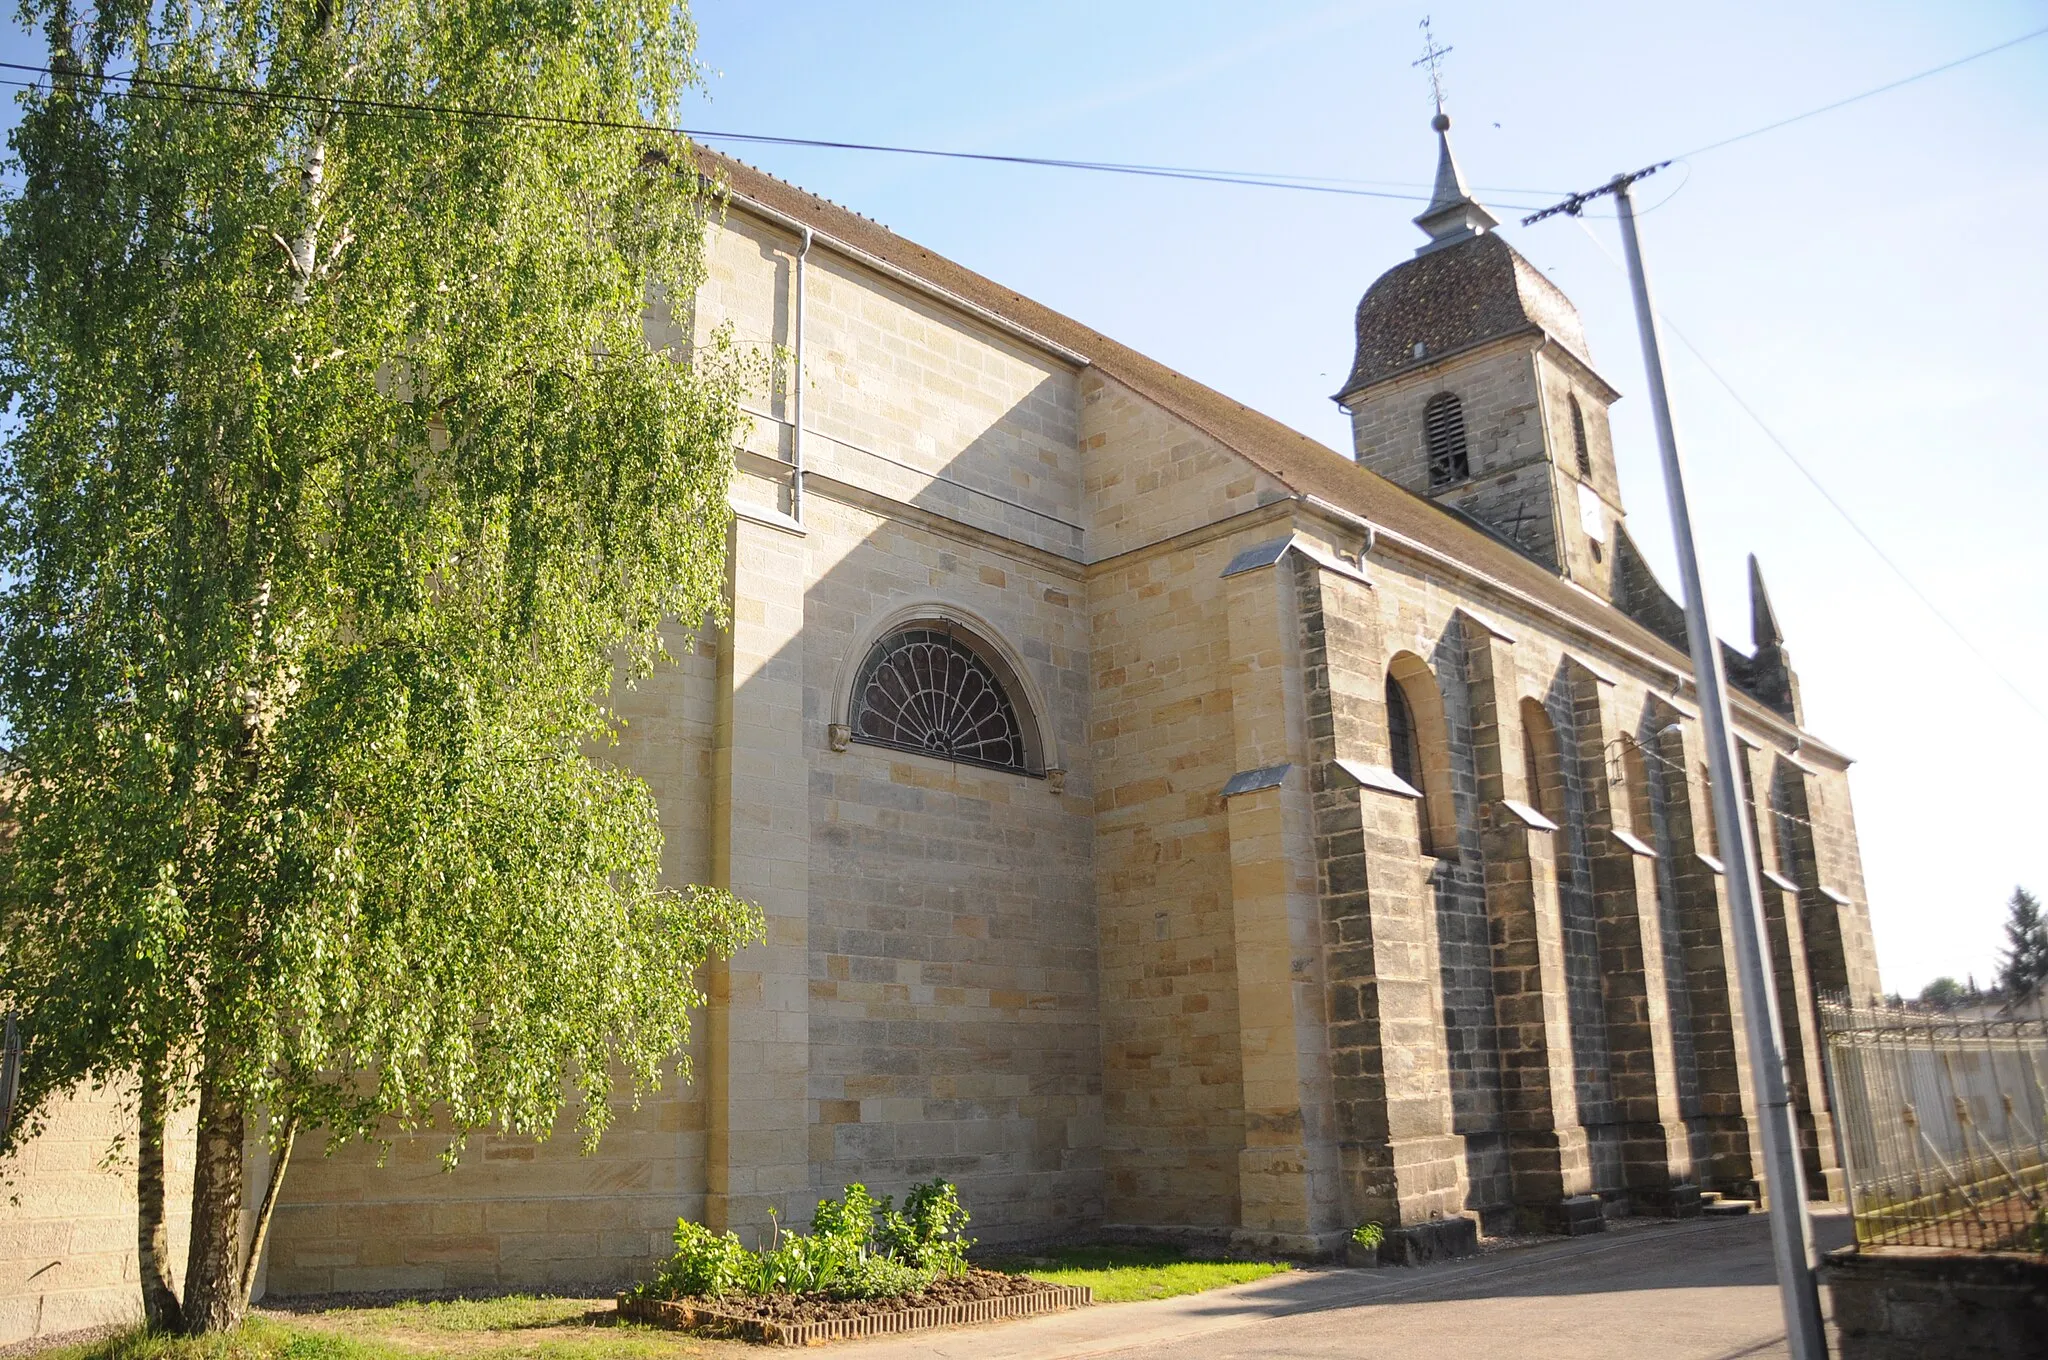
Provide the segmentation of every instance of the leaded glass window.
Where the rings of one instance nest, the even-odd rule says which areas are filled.
[[[1386,680],[1385,695],[1389,731],[1391,766],[1396,775],[1420,792],[1423,786],[1417,754],[1414,717],[1400,683],[1390,675]]]
[[[1460,399],[1452,393],[1442,392],[1430,398],[1424,409],[1425,434],[1429,463],[1429,482],[1432,490],[1470,479],[1466,432]]]
[[[919,626],[893,634],[877,644],[866,659],[855,682],[850,709],[852,736],[860,741],[998,769],[1027,772],[1027,747],[1014,705],[993,670],[976,652],[944,628]]]

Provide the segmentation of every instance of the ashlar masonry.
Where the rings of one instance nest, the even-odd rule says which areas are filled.
[[[1355,447],[1338,453],[854,214],[708,151],[699,166],[731,194],[710,242],[711,275],[669,339],[792,346],[796,292],[804,302],[802,432],[787,372],[756,396],[733,482],[728,628],[672,639],[678,662],[619,695],[626,759],[657,795],[672,879],[725,885],[763,907],[768,940],[715,969],[691,1056],[696,1076],[623,1115],[592,1157],[561,1140],[486,1139],[450,1174],[433,1136],[333,1154],[300,1139],[264,1267],[268,1292],[608,1285],[645,1270],[682,1216],[752,1237],[855,1178],[884,1193],[936,1175],[957,1182],[984,1243],[1023,1242],[1113,1229],[1303,1253],[1333,1251],[1360,1222],[1423,1235],[1446,1220],[1587,1230],[1620,1213],[1692,1213],[1703,1192],[1769,1197],[1682,616],[1630,540],[1601,377],[1572,304],[1506,242],[1463,186],[1444,125],[1423,248],[1379,277],[1358,304],[1356,359],[1341,393]],[[1844,755],[1805,728],[1796,673],[1758,573],[1751,647],[1727,652],[1810,1194],[1839,1194],[1815,998],[1879,992]],[[116,1191],[74,1216],[67,1150],[92,1143],[59,1123],[0,1244],[0,1341],[128,1308]],[[101,1132],[108,1110],[86,1102],[78,1126]]]

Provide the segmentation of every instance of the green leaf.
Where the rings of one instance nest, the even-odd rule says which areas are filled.
[[[23,1017],[25,1108],[162,1059],[186,1089],[200,1070],[234,1100],[349,1137],[429,1124],[547,1135],[567,1110],[594,1141],[617,1105],[682,1074],[698,965],[759,935],[759,914],[720,891],[663,884],[656,806],[642,781],[605,759],[617,722],[603,695],[663,660],[662,627],[688,634],[718,614],[744,356],[716,337],[688,363],[643,341],[648,308],[696,289],[708,207],[684,145],[582,124],[380,113],[355,100],[497,109],[558,119],[669,122],[697,72],[688,13],[665,0],[284,5],[101,5],[83,22],[54,0],[27,0],[23,20],[48,30],[68,75],[23,96],[0,215],[0,392],[16,417],[0,454],[0,710],[15,761],[4,790],[15,832],[0,857],[0,1005]],[[165,95],[179,86],[260,86],[260,101]]]

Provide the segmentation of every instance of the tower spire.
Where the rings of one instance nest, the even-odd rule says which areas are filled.
[[[1784,637],[1775,616],[1763,578],[1758,558],[1752,553],[1749,558],[1749,577],[1752,619],[1752,643],[1758,649],[1783,647]]]
[[[1758,559],[1752,553],[1749,562],[1753,646],[1752,678],[1757,696],[1768,706],[1797,724],[1803,724],[1803,707],[1799,682],[1766,588]]]
[[[1424,55],[1411,65],[1428,69],[1435,114],[1430,123],[1439,140],[1439,156],[1432,199],[1422,214],[1413,220],[1431,239],[1415,253],[1422,255],[1482,234],[1498,225],[1498,220],[1471,196],[1456,162],[1448,136],[1450,119],[1445,110],[1442,59],[1454,49],[1436,45],[1428,15],[1419,24],[1425,36]]]

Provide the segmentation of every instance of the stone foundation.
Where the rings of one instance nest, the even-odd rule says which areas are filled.
[[[1598,1195],[1579,1195],[1566,1198],[1554,1204],[1524,1211],[1525,1226],[1538,1231],[1574,1236],[1585,1235],[1605,1231],[1607,1226],[1605,1206]]]
[[[1456,1216],[1434,1221],[1388,1230],[1377,1252],[1377,1264],[1385,1266],[1416,1266],[1474,1255],[1478,1252],[1478,1223],[1470,1217]]]
[[[1701,1190],[1697,1184],[1685,1183],[1662,1188],[1633,1189],[1628,1198],[1633,1212],[1647,1216],[1681,1219],[1699,1217],[1702,1212]]]
[[[1868,1251],[1847,1248],[1828,1254],[1820,1274],[1832,1297],[1840,1360],[1914,1360],[1935,1355],[1947,1360],[2015,1360],[2040,1356],[2048,1342],[2048,1259],[2013,1254],[1971,1253],[1929,1248],[1891,1248]]]

